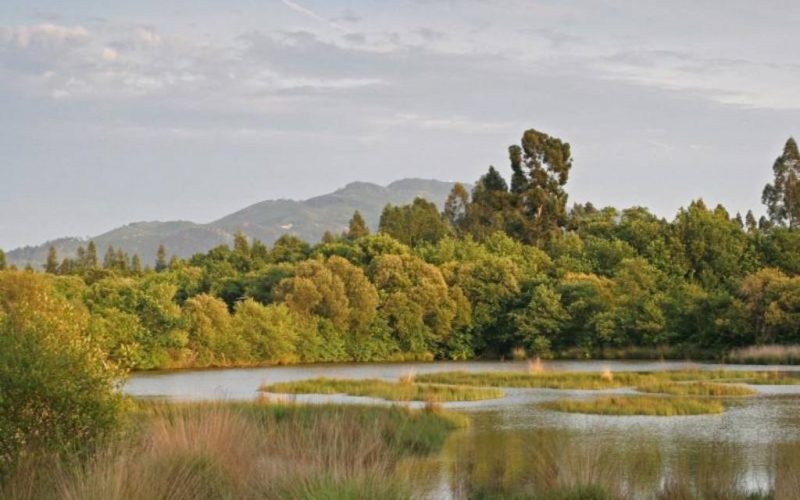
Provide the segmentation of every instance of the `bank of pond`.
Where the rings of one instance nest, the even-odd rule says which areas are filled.
[[[449,498],[612,499],[791,499],[800,489],[800,415],[796,397],[761,392],[800,385],[800,374],[775,370],[681,369],[658,371],[555,371],[535,361],[512,370],[455,370],[420,373],[408,368],[393,379],[363,377],[358,368],[323,376],[263,383],[252,401],[179,402],[156,398],[128,397],[124,426],[90,448],[72,450],[65,454],[33,453],[23,456],[1,483],[0,497],[12,500],[47,498],[76,499],[363,499]],[[745,409],[748,401],[769,400],[771,414]],[[368,404],[330,403],[335,395],[348,395]],[[537,394],[532,403],[514,404],[519,395]],[[302,395],[319,395],[315,405],[293,399]],[[776,428],[787,430],[778,440],[766,441],[764,436],[776,437]],[[729,409],[735,414],[725,421]]]

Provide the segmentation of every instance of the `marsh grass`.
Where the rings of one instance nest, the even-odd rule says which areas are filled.
[[[666,381],[655,381],[650,383],[640,383],[636,387],[638,391],[649,393],[656,393],[683,396],[731,397],[739,397],[752,396],[758,392],[744,385],[733,384],[715,383],[703,381],[678,382]]]
[[[174,500],[283,498],[292,499],[409,498],[415,485],[427,478],[415,477],[406,466],[400,474],[397,465],[406,460],[438,451],[451,431],[464,423],[442,412],[416,411],[396,408],[238,404],[143,404],[133,415],[125,433],[83,456],[45,457],[21,461],[12,475],[0,488],[0,498],[11,500],[49,498],[69,500],[141,500],[159,498]]]
[[[576,389],[609,389],[635,385],[641,376],[635,373],[621,372],[610,378],[604,378],[600,373],[582,372],[541,372],[537,373],[513,372],[441,372],[421,375],[417,377],[418,382],[470,386],[525,388]]]
[[[691,370],[648,372],[611,372],[608,368],[602,372],[537,372],[529,369],[525,372],[443,372],[418,375],[417,382],[424,383],[449,384],[464,386],[565,389],[578,390],[601,390],[627,387],[650,386],[654,384],[674,382],[692,382],[713,381],[721,384],[731,382],[743,384],[793,384],[800,383],[800,379],[791,376],[783,372],[771,371]]]
[[[319,378],[313,379],[264,385],[259,388],[262,392],[293,394],[343,394],[378,398],[391,401],[423,401],[427,402],[472,401],[500,398],[504,396],[504,392],[500,389],[480,387],[410,382],[406,381],[396,383],[375,379],[358,380],[342,379]]]
[[[638,415],[645,416],[680,416],[721,413],[726,409],[723,404],[717,400],[684,398],[684,397],[614,396],[587,400],[577,400],[571,399],[548,402],[540,405],[544,408],[561,412],[605,415],[628,416]]]

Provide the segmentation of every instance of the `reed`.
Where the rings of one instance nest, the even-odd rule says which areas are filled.
[[[126,433],[85,454],[60,458],[43,456],[19,464],[11,476],[0,488],[0,498],[12,500],[54,498],[66,500],[139,500],[162,498],[173,500],[216,499],[409,498],[420,479],[397,467],[406,457],[420,456],[440,450],[446,435],[460,424],[442,411],[414,411],[398,408],[345,408],[333,406],[307,407],[293,405],[217,404],[164,405],[142,405],[133,417]]]

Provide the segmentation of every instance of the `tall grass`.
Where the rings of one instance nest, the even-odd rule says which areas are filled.
[[[504,392],[500,389],[453,385],[421,383],[415,383],[413,379],[394,383],[376,379],[355,380],[322,378],[262,385],[259,390],[266,392],[292,394],[344,394],[356,396],[364,396],[394,401],[424,401],[428,402],[471,401],[499,398],[504,396]]]
[[[223,405],[205,405],[148,406],[139,411],[125,435],[107,443],[85,457],[76,456],[65,459],[42,457],[35,461],[22,461],[0,491],[0,497],[11,500],[49,498],[69,500],[223,499],[410,498],[414,485],[425,479],[398,472],[398,464],[406,457],[433,452],[441,448],[446,435],[460,423],[444,415],[427,412],[414,412],[397,408],[279,407],[251,404]]]
[[[679,397],[671,397],[667,398],[635,396],[631,397],[619,396],[614,396],[587,400],[560,400],[544,403],[542,407],[553,410],[572,413],[626,416],[640,415],[647,416],[679,416],[722,413],[725,408],[723,404],[716,400],[704,400]]]
[[[726,357],[726,361],[731,363],[774,364],[789,364],[793,365],[800,364],[800,345],[762,345],[760,346],[752,346],[730,351]]]

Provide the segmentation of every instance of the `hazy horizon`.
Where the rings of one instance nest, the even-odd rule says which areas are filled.
[[[390,5],[372,1],[331,2],[299,0],[209,2],[199,1],[81,2],[11,0],[0,5],[0,104],[0,248],[7,250],[60,237],[95,235],[134,221],[179,219],[206,222],[267,198],[307,199],[360,180],[384,185],[407,176],[473,182],[493,164],[508,178],[507,146],[517,142],[525,128],[536,128],[571,142],[575,162],[567,188],[571,203],[590,201],[600,206],[645,206],[668,219],[694,198],[723,204],[733,213],[750,209],[762,214],[761,191],[787,137],[800,134],[800,32],[796,28],[800,5],[793,2],[555,2],[404,1]]]

